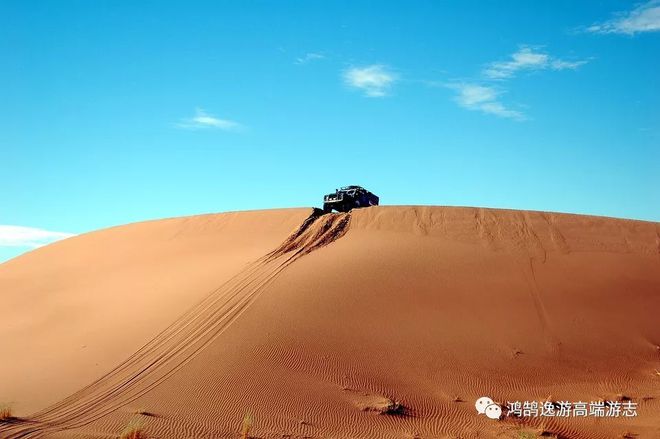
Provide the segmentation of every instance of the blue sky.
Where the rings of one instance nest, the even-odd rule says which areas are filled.
[[[0,2],[0,223],[0,261],[57,238],[114,225],[155,218],[237,210],[319,205],[323,194],[341,185],[360,184],[378,193],[383,204],[461,205],[570,212],[660,221],[660,86],[660,1],[539,2],[427,1],[412,2],[308,1],[303,2],[7,1]]]

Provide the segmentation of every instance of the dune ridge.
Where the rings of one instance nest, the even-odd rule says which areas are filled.
[[[455,435],[515,437],[527,429],[563,437],[595,438],[629,433],[648,438],[660,433],[659,401],[660,332],[655,315],[660,306],[660,236],[658,223],[548,213],[482,209],[401,206],[363,209],[347,214],[322,215],[317,211],[259,213],[261,222],[299,223],[286,235],[282,226],[269,236],[270,250],[235,268],[233,276],[200,300],[108,373],[72,395],[29,416],[0,425],[0,438],[115,436],[131,418],[141,417],[149,434],[159,437],[233,437],[248,410],[255,418],[254,433],[261,437],[442,437]],[[598,419],[507,419],[497,422],[475,415],[473,400],[486,394],[503,403],[507,398],[582,399],[634,398],[640,403],[638,419],[614,419],[605,424]],[[0,284],[18,270],[0,266]],[[377,414],[396,403],[402,407],[389,414]],[[227,255],[240,251],[241,243],[227,249]]]

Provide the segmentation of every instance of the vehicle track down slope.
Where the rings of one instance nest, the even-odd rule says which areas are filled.
[[[284,270],[298,259],[339,239],[348,231],[351,213],[325,214],[318,209],[314,209],[310,216],[275,249],[266,255],[250,264],[224,284],[211,292],[201,301],[127,359],[93,383],[55,404],[26,418],[15,418],[0,424],[0,439],[37,438],[86,425],[126,405],[155,388],[183,367],[208,346],[243,313],[265,288]]]

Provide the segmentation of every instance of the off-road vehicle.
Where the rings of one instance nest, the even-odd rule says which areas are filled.
[[[334,210],[341,212],[347,212],[354,208],[374,206],[379,204],[379,197],[360,186],[353,185],[338,189],[333,193],[325,195],[324,198],[323,210],[326,214]]]

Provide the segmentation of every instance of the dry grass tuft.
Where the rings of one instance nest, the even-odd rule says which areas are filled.
[[[530,439],[551,438],[557,439],[561,437],[557,434],[545,428],[544,424],[539,425],[536,429],[530,430],[524,427],[520,427],[521,429],[517,431],[518,439]]]
[[[397,415],[401,415],[405,414],[405,409],[404,405],[397,401],[391,400],[390,401],[385,408],[383,408],[380,413],[383,414]]]
[[[253,424],[253,420],[250,414],[249,413],[244,416],[244,417],[241,431],[242,439],[248,439],[249,437],[249,433],[251,429]]]
[[[143,426],[140,422],[131,421],[122,432],[119,437],[121,439],[146,439],[147,437],[146,433]]]
[[[383,398],[382,400],[362,405],[361,409],[362,411],[373,412],[377,413],[381,415],[407,415],[406,407],[398,401],[388,398]]]
[[[9,420],[13,418],[11,407],[7,405],[0,404],[0,422],[3,421]]]

